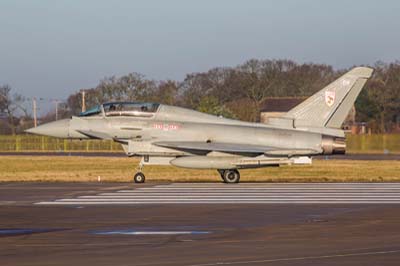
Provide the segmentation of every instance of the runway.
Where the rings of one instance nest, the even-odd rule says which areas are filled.
[[[126,189],[92,195],[85,195],[72,198],[63,198],[50,201],[45,201],[37,202],[38,205],[133,205],[156,204],[400,204],[400,184],[394,183],[297,183],[294,184],[288,183],[261,184],[257,183],[225,184],[217,183],[174,183],[176,184],[157,185],[149,187],[138,187],[134,189]]]
[[[270,265],[398,265],[400,258],[400,207],[398,203],[400,184],[393,183],[333,184],[290,184],[244,183],[236,185],[227,185],[220,183],[149,183],[140,185],[124,183],[0,183],[0,260],[2,266],[93,265],[101,266],[112,265],[157,266]]]

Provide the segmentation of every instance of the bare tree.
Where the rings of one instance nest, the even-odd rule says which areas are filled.
[[[171,80],[166,80],[168,81],[161,81],[158,85],[158,87],[155,92],[155,99],[156,101],[164,104],[173,105],[179,104],[180,99],[179,90],[179,83]]]
[[[90,106],[113,100],[130,101],[155,101],[172,105],[179,105],[212,113],[231,112],[233,116],[249,121],[257,121],[262,102],[268,97],[308,97],[337,78],[349,69],[335,70],[329,65],[309,63],[299,64],[290,60],[263,60],[253,59],[234,67],[221,67],[213,68],[208,71],[188,74],[182,82],[168,80],[159,82],[147,79],[143,75],[134,72],[120,77],[111,77],[102,79],[96,87],[87,90],[87,105]],[[376,71],[374,76],[368,81],[367,85],[356,102],[357,116],[358,121],[369,122],[377,132],[386,132],[392,129],[394,123],[400,121],[400,62],[395,62],[390,64],[379,62],[374,65]],[[77,93],[69,96],[68,103],[71,110],[80,111],[81,95]]]
[[[14,136],[16,133],[16,128],[18,125],[19,120],[17,118],[18,112],[28,118],[28,113],[26,108],[22,105],[25,101],[24,97],[16,93],[12,95],[11,93],[12,89],[8,84],[0,86],[0,112],[6,116],[8,121],[8,125],[11,130],[11,132]]]

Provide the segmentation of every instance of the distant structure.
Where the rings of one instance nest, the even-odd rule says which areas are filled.
[[[309,97],[272,97],[264,100],[261,105],[260,116],[260,123],[268,123],[270,118],[279,117],[283,116],[287,112],[299,104],[303,101]],[[343,125],[343,129],[354,134],[361,133],[358,125],[355,120],[356,112],[354,105],[350,112]]]
[[[400,133],[400,112],[396,117],[396,121],[393,131],[395,133]]]

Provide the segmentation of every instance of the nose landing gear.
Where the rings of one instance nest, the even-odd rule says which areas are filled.
[[[137,183],[144,183],[145,181],[145,175],[141,172],[137,172],[134,176],[134,182]]]
[[[137,183],[144,183],[145,181],[145,176],[142,171],[143,167],[143,157],[139,164],[137,169],[138,171],[134,176],[134,182]]]

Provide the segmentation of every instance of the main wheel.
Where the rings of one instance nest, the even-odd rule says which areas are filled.
[[[240,173],[235,169],[231,170],[225,170],[223,174],[223,179],[225,183],[239,183],[240,177]]]
[[[145,181],[145,175],[141,172],[139,172],[135,174],[134,177],[134,182],[137,183],[144,183]]]
[[[217,170],[220,175],[222,180],[225,182],[224,179],[224,174],[225,170],[221,169],[219,169]]]

